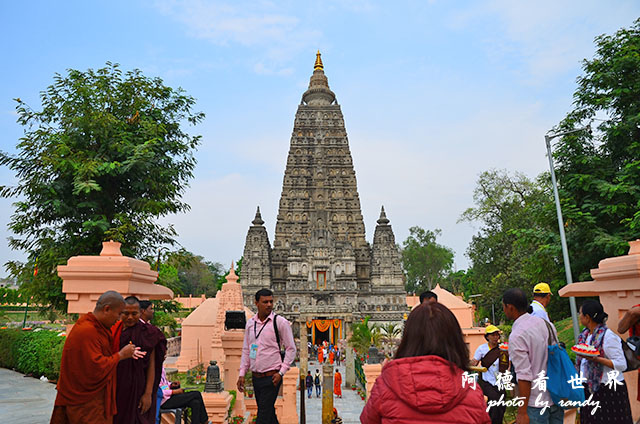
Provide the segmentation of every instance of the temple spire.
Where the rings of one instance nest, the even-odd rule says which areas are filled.
[[[386,214],[384,208],[384,206],[382,206],[381,209],[380,216],[377,222],[380,225],[385,225],[389,223],[390,222],[388,218],[387,220]]]
[[[255,225],[260,226],[264,224],[264,221],[262,220],[260,210],[258,205],[255,217],[251,224]]]
[[[323,70],[323,65],[320,52],[318,49],[316,56],[316,60],[314,66],[314,71],[317,70]]]

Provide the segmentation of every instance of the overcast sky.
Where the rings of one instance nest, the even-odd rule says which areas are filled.
[[[456,221],[465,209],[472,206],[472,194],[478,174],[488,169],[501,168],[534,176],[548,168],[543,137],[570,110],[576,77],[581,74],[581,60],[593,57],[595,36],[629,26],[640,14],[639,1],[413,1],[255,1],[71,1],[0,2],[0,37],[3,41],[3,63],[0,67],[0,150],[13,152],[23,129],[16,124],[14,97],[39,108],[39,92],[51,84],[53,75],[69,69],[99,68],[107,61],[120,63],[124,69],[140,68],[146,76],[160,76],[168,86],[181,87],[197,99],[197,109],[207,113],[206,121],[188,131],[203,135],[203,142],[197,153],[198,165],[184,199],[193,207],[189,213],[162,219],[175,224],[181,244],[188,250],[226,265],[242,255],[246,232],[259,204],[271,242],[295,112],[311,76],[317,48],[321,51],[327,77],[344,113],[368,238],[370,242],[381,205],[385,207],[399,243],[407,237],[410,226],[442,230],[441,243],[454,249],[457,269],[468,267],[465,251],[477,227]],[[12,211],[11,200],[0,199],[0,263],[25,256],[6,247],[7,227]],[[5,167],[0,172],[2,184],[16,182]]]

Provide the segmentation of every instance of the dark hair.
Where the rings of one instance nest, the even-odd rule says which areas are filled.
[[[454,314],[446,307],[439,303],[425,303],[415,308],[410,314],[405,324],[403,336],[395,356],[396,359],[400,358],[433,355],[443,358],[464,371],[468,371],[469,361],[469,350],[464,340],[461,328]]]
[[[581,311],[583,315],[588,316],[595,322],[598,324],[604,323],[608,319],[608,314],[604,312],[603,307],[601,303],[595,300],[586,300],[581,306]]]
[[[124,299],[125,304],[131,305],[138,304],[140,307],[140,302],[138,298],[134,296],[129,296]]]
[[[544,298],[551,295],[550,294],[550,293],[533,293],[533,297],[536,298]]]
[[[423,303],[426,299],[435,298],[436,302],[438,299],[438,298],[436,294],[434,292],[430,291],[427,291],[420,294],[419,300],[420,298],[420,303]]]
[[[511,288],[504,292],[502,299],[503,304],[507,305],[511,305],[515,307],[517,311],[522,313],[526,312],[530,312],[530,306],[528,302],[527,297],[525,293],[522,289],[518,288]]]
[[[260,297],[266,297],[273,296],[273,292],[269,289],[264,288],[259,290],[258,290],[255,295],[255,299],[257,303],[260,299]]]
[[[147,309],[152,305],[151,301],[147,300],[141,300],[140,302],[139,300],[140,307],[142,310],[146,310]]]

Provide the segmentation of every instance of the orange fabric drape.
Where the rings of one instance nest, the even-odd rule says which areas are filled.
[[[312,328],[313,326],[313,320],[311,321],[307,321],[306,324],[307,328]]]
[[[319,332],[323,332],[327,331],[332,324],[332,320],[314,320],[314,323]]]
[[[333,325],[335,328],[339,328],[341,323],[341,320],[333,320]]]

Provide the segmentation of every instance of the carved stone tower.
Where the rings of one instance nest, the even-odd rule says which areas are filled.
[[[345,317],[349,320],[371,315],[371,321],[400,321],[407,308],[399,255],[391,227],[383,211],[375,232],[373,249],[366,239],[354,169],[341,109],[324,73],[322,60],[318,51],[308,90],[303,95],[295,117],[277,218],[273,251],[269,248],[267,235],[261,220],[249,228],[240,279],[247,299],[261,287],[271,287],[276,295],[275,311],[294,321],[302,316],[306,319],[337,318]],[[270,269],[264,262],[270,257]]]

